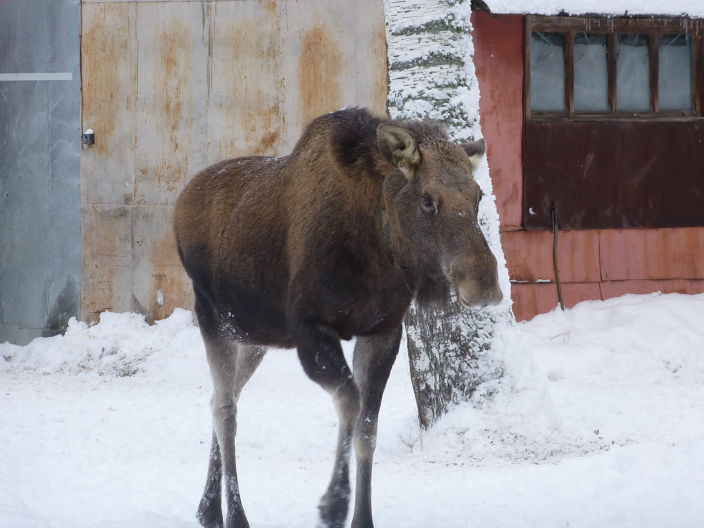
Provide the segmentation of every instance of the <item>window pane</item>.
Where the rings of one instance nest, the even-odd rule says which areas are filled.
[[[621,34],[618,39],[617,64],[617,110],[622,111],[630,111],[634,112],[645,111],[651,111],[649,69],[649,56],[648,39],[645,35],[629,34]]]
[[[532,32],[531,37],[530,81],[531,107],[532,111],[566,111],[565,91],[564,38],[560,33]]]
[[[691,86],[691,38],[687,35],[662,35],[659,47],[659,101],[661,110],[689,110],[693,108]]]
[[[574,107],[576,111],[587,112],[601,112],[609,110],[608,99],[608,70],[606,54],[606,38],[604,34],[577,33],[575,37],[574,54]]]

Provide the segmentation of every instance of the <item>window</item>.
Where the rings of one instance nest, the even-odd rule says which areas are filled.
[[[529,94],[528,116],[556,116],[554,115],[619,117],[645,115],[676,116],[701,114],[701,100],[696,71],[701,42],[702,22],[683,19],[624,19],[556,17],[529,17],[528,40],[528,77],[527,90]]]
[[[704,76],[702,40],[704,21],[687,19],[551,17],[528,16],[526,22],[524,177],[524,226],[528,229],[552,228],[552,209],[557,205],[560,228],[674,227],[704,224],[704,120],[702,110]]]

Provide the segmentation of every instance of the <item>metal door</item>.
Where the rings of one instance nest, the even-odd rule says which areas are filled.
[[[23,344],[35,337],[53,335],[65,329],[69,317],[78,315],[80,304],[81,241],[80,230],[80,5],[79,0],[3,0],[0,4],[0,340]]]

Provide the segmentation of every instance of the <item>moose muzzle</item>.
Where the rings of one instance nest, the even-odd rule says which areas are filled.
[[[498,279],[498,274],[496,258],[488,249],[480,258],[470,258],[451,266],[450,278],[453,285],[457,290],[459,298],[464,305],[473,308],[481,308],[500,303],[503,298]]]

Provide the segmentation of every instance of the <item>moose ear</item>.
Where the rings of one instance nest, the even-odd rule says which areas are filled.
[[[470,142],[460,145],[465,151],[469,158],[473,169],[475,169],[479,161],[486,151],[486,147],[484,139],[482,139],[475,141]]]
[[[406,176],[410,178],[411,170],[419,164],[420,160],[420,154],[415,140],[408,130],[402,127],[388,124],[380,124],[377,128],[377,139],[380,150],[384,158],[389,162],[403,171]]]

